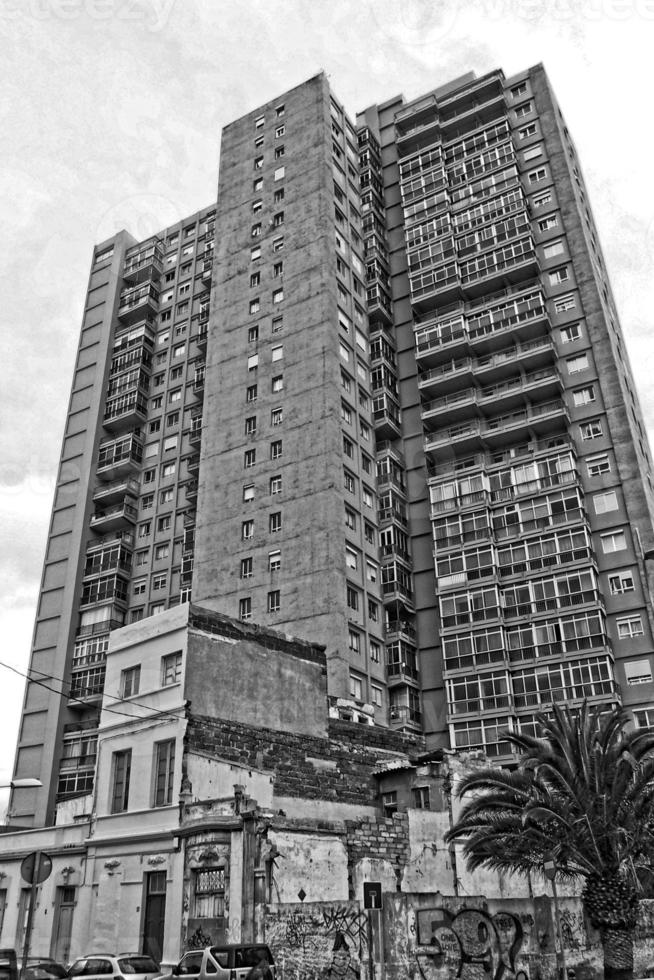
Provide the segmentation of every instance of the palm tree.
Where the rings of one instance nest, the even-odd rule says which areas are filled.
[[[579,710],[553,705],[552,713],[537,715],[540,737],[510,732],[505,735],[521,756],[516,769],[490,767],[467,774],[458,788],[458,797],[471,794],[446,839],[461,842],[469,870],[483,866],[500,872],[543,873],[545,861],[554,858],[559,879],[583,881],[582,900],[590,921],[601,932],[606,980],[627,980],[633,976],[633,939],[642,875],[650,871],[654,854],[654,731],[626,729],[629,717],[624,708],[606,712],[599,706],[591,708],[585,702]]]

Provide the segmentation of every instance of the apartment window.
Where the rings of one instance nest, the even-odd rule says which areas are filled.
[[[541,156],[543,152],[543,145],[539,145],[530,148],[524,152],[523,157],[524,162],[526,163]]]
[[[545,179],[547,175],[546,167],[541,167],[536,170],[529,172],[527,176],[530,183],[533,184],[537,183]]]
[[[281,552],[278,550],[269,552],[268,559],[269,572],[275,572],[280,570],[281,566]]]
[[[344,436],[343,437],[343,452],[348,458],[352,459],[354,455],[354,445],[351,440]]]
[[[519,106],[517,106],[515,110],[516,118],[521,118],[525,116],[530,113],[533,109],[533,105],[531,101],[528,101]]]
[[[270,447],[270,459],[274,460],[280,458],[282,455],[282,440],[276,440],[271,442]]]
[[[250,519],[242,522],[242,532],[241,536],[243,540],[248,540],[253,538],[254,532],[254,520]]]
[[[280,590],[273,590],[267,593],[267,611],[270,613],[274,613],[279,612],[281,607]]]
[[[532,123],[522,128],[518,131],[518,135],[520,140],[524,140],[532,136],[536,135],[537,131],[537,127],[535,123]]]
[[[161,419],[156,419],[149,423],[149,426],[148,430],[150,434],[156,433],[156,432],[160,431],[161,425]]]
[[[285,212],[281,211],[276,213],[273,217],[273,227],[276,228],[280,227],[284,222],[284,213]]]
[[[554,304],[555,312],[560,314],[575,308],[576,304],[575,298],[571,293],[556,299]]]
[[[250,288],[255,287],[259,285],[261,279],[260,272],[251,273],[250,278]]]
[[[350,407],[346,403],[342,401],[341,404],[341,420],[347,424],[352,424],[352,412]]]
[[[609,458],[607,454],[600,454],[587,458],[586,462],[587,466],[587,472],[589,477],[596,477],[611,471],[611,466]]]
[[[644,635],[644,630],[641,617],[638,615],[616,619],[617,634],[620,639],[627,639]],[[651,673],[649,678],[651,681]],[[648,663],[646,660],[644,663]]]
[[[256,449],[252,448],[254,449],[249,449],[244,452],[244,468],[250,468],[254,466],[256,461]]]
[[[362,700],[362,693],[363,691],[361,679],[350,673],[350,696],[354,699],[360,701]]]
[[[145,521],[139,525],[138,530],[138,538],[144,538],[149,536],[151,532],[151,521]]]
[[[251,261],[255,261],[261,258],[261,247],[257,245],[251,248]]]
[[[142,497],[140,504],[142,510],[149,509],[153,506],[154,498],[154,494],[147,494]]]
[[[283,301],[284,297],[284,293],[282,288],[275,290],[272,294],[272,300],[273,304],[277,304]]]
[[[250,556],[245,558],[241,559],[240,564],[240,578],[245,579],[253,576],[253,558]]]
[[[566,359],[567,371],[570,375],[586,370],[589,366],[588,357],[586,353]]]
[[[272,363],[280,361],[283,357],[283,345],[273,346],[271,353]]]
[[[346,507],[345,510],[345,524],[348,529],[355,531],[356,529],[356,515],[353,511]]]
[[[167,516],[160,517],[157,522],[157,528],[158,532],[162,532],[169,531],[172,526],[172,519],[170,515],[165,515]]]
[[[255,170],[262,169],[263,167],[264,161],[264,157],[261,155],[254,159],[254,168]]]
[[[180,415],[179,411],[175,411],[168,414],[166,418],[166,427],[172,427],[178,424],[180,419]]]
[[[140,579],[133,582],[132,591],[133,596],[136,596],[145,594],[146,588],[146,579]]]
[[[164,452],[171,451],[177,447],[178,438],[176,435],[165,437],[163,444],[163,448]]]
[[[360,432],[361,438],[366,441],[370,441],[370,428],[367,424],[360,420]]]
[[[279,145],[281,146],[276,147],[274,151],[274,159],[278,159],[282,158],[285,154],[285,149],[284,145]]]
[[[543,247],[543,255],[545,259],[550,259],[555,257],[555,256],[563,254],[564,250],[564,244],[562,240],[557,240],[557,241],[550,243]]]
[[[178,358],[184,356],[186,352],[186,344],[180,344],[173,347],[173,352],[172,354],[173,358]]]
[[[272,245],[272,252],[277,253],[283,250],[284,244],[284,240],[282,236],[273,240]]]
[[[160,315],[160,322],[163,323],[171,320],[171,310],[166,310],[168,311],[163,311]],[[160,343],[165,342],[158,339],[157,342]]]
[[[140,681],[140,675],[141,669],[139,664],[121,671],[121,685],[120,689],[122,698],[128,698],[137,695],[139,691]]]
[[[279,138],[283,136],[285,133],[285,125],[281,125],[275,128],[275,138]]]
[[[546,232],[558,226],[558,220],[556,215],[550,215],[538,221],[538,228],[540,232]]]
[[[136,552],[136,566],[141,567],[148,563],[149,552],[150,551],[146,550]]]
[[[412,789],[413,800],[413,804],[416,809],[421,809],[430,810],[430,794],[429,787],[416,787]]]
[[[382,689],[374,684],[371,687],[371,700],[372,704],[376,707],[381,707],[383,703],[382,696]]]
[[[562,344],[570,343],[580,339],[582,334],[580,323],[575,323],[560,328],[559,333]]]
[[[251,620],[252,616],[252,601],[250,597],[246,597],[239,600],[239,619],[243,621]]]
[[[273,275],[276,279],[283,275],[283,262],[280,261],[273,264]]]
[[[353,653],[360,654],[361,650],[361,638],[359,633],[355,630],[349,629],[348,632],[348,647]]]
[[[110,813],[117,813],[126,811],[128,807],[129,788],[131,765],[131,749],[113,753],[112,762],[112,783]]]
[[[253,402],[257,400],[257,384],[246,387],[246,402]]]
[[[256,199],[252,204],[252,210],[254,214],[258,214],[262,211],[263,203],[261,199]]]
[[[595,389],[593,385],[589,385],[582,388],[577,389],[573,391],[573,404],[578,407],[595,401]]]
[[[567,267],[563,266],[548,274],[550,285],[555,286],[561,284],[569,279],[569,271]]]
[[[368,617],[370,621],[375,622],[379,622],[379,607],[377,603],[372,599],[368,599]]]
[[[359,607],[359,594],[357,590],[350,586],[346,586],[346,591],[347,607],[354,611],[358,611]]]
[[[152,581],[152,587],[153,591],[161,590],[166,588],[167,581],[167,577],[165,573],[163,574],[154,575]]]
[[[627,546],[625,531],[620,530],[615,531],[600,535],[603,553],[608,554],[626,550]]]
[[[257,426],[257,421],[256,416],[252,416],[245,419],[245,435],[255,435]]]
[[[283,320],[282,316],[272,317],[271,326],[271,331],[273,334],[281,331],[283,326]]]
[[[346,545],[346,564],[348,568],[356,570],[358,567],[358,555],[356,550]]]
[[[283,376],[279,375],[272,378],[271,387],[272,392],[275,393],[279,392],[283,390]]]
[[[165,504],[173,501],[174,493],[173,488],[166,488],[160,492],[160,504]]]
[[[256,298],[251,300],[249,304],[249,311],[250,315],[258,313],[260,309],[260,298]]]
[[[348,471],[344,471],[344,486],[345,490],[353,494],[355,493],[355,479]]]
[[[175,739],[156,743],[155,748],[153,805],[157,807],[169,805],[173,802],[174,770],[175,762]]]
[[[277,204],[281,203],[284,199],[284,188],[282,187],[275,190],[273,194],[273,204]]]
[[[627,682],[630,686],[636,684],[651,684],[652,680],[652,668],[649,660],[628,660],[624,666],[625,675]],[[636,711],[634,714],[640,728],[642,723],[649,727],[653,724],[650,711]],[[643,723],[638,715],[646,716],[646,721]]]
[[[261,116],[256,118],[255,121],[255,129],[259,129],[263,128],[265,121],[265,116]]]
[[[276,533],[282,530],[282,516],[281,512],[274,512],[269,515],[269,533]]]
[[[250,484],[243,487],[243,502],[248,503],[253,501],[255,497],[255,491],[254,484]]]
[[[282,180],[285,176],[285,168],[286,167],[282,166],[275,169],[274,174],[274,181]]]
[[[381,658],[381,647],[380,643],[375,640],[371,639],[369,644],[370,654],[370,658],[371,662],[379,663]]]
[[[247,359],[247,369],[249,372],[256,371],[258,368],[259,355],[255,353],[256,354],[249,355]]]
[[[275,475],[270,478],[269,489],[270,495],[273,495],[282,492],[282,475]]]
[[[369,488],[362,484],[362,498],[365,506],[372,508],[373,506],[373,495]]]
[[[252,224],[251,231],[251,237],[255,238],[261,236],[262,224],[259,222]]]
[[[161,560],[167,558],[169,555],[169,543],[159,544],[155,549],[155,560]]]
[[[609,575],[608,578],[609,589],[612,595],[617,595],[636,590],[632,571],[624,571],[615,574]]]
[[[162,686],[169,686],[181,682],[182,668],[182,652],[178,651],[167,655],[162,658],[162,667],[161,682]]]
[[[253,184],[253,192],[260,192],[263,188],[263,178],[259,177],[254,179]]]
[[[283,418],[283,410],[280,406],[271,410],[271,425],[276,426],[282,424]]]
[[[596,514],[602,514],[618,510],[618,499],[616,491],[613,490],[594,495],[593,500]]]
[[[155,481],[155,469],[150,469],[143,472],[142,480],[143,484],[147,484]]]
[[[364,535],[366,542],[375,545],[376,543],[376,539],[375,528],[367,522],[364,522]]]
[[[511,94],[512,98],[516,98],[526,94],[527,90],[527,82],[522,82],[517,85],[511,89]]]
[[[276,115],[277,118],[281,118],[284,114],[285,110],[285,108],[284,104],[280,104],[280,105],[276,107],[275,111]]]

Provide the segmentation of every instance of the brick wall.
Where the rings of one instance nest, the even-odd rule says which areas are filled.
[[[400,883],[402,872],[410,856],[409,828],[408,813],[397,813],[389,817],[380,817],[372,816],[353,821],[346,821],[346,841],[348,853],[348,866],[351,871],[361,859],[366,859],[387,861],[392,865]]]
[[[339,721],[330,721],[328,739],[319,737],[245,725],[237,722],[196,715],[190,715],[187,732],[187,752],[195,750],[229,762],[273,771],[275,775],[275,795],[308,799],[329,800],[358,805],[374,805],[377,791],[373,770],[381,762],[402,757],[408,749],[422,748],[422,740],[404,736],[388,730]]]

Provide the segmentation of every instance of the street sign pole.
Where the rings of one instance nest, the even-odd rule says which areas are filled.
[[[373,954],[374,948],[373,914],[376,917],[378,922],[382,906],[382,886],[381,882],[363,882],[363,900],[364,908],[367,913],[367,938],[369,954],[369,980],[375,980],[375,974]]]
[[[21,876],[30,886],[29,902],[22,957],[22,962],[20,974],[21,980],[24,976],[27,964],[29,953],[38,886],[50,876],[52,869],[52,861],[48,855],[40,851],[35,851],[28,855],[21,864]]]

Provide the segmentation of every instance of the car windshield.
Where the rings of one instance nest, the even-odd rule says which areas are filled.
[[[158,967],[152,958],[145,956],[130,956],[128,957],[122,957],[118,959],[118,964],[120,969],[123,974],[140,974],[158,972]]]

